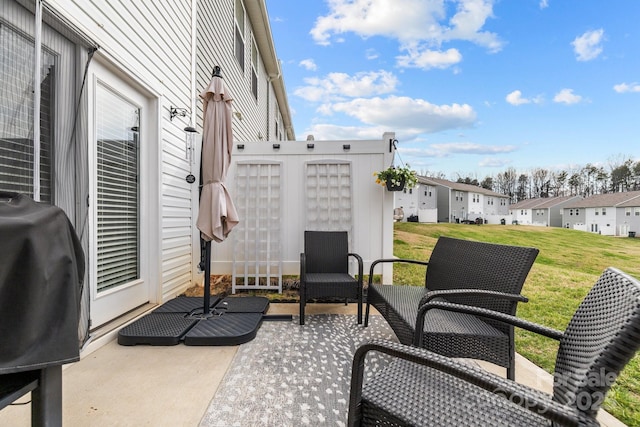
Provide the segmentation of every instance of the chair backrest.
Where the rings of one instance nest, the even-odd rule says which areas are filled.
[[[526,278],[539,252],[537,248],[504,245],[458,239],[440,236],[431,254],[426,272],[425,284],[428,290],[467,289],[482,289],[514,294],[519,294]],[[517,303],[496,299],[481,299],[473,298],[450,298],[452,302],[482,307],[514,315]]]
[[[640,281],[614,268],[607,268],[579,306],[569,323],[560,342],[555,368],[554,381],[554,400],[574,407],[594,417],[604,398],[606,393],[620,372],[640,347]]]
[[[304,238],[304,250],[306,262],[306,273],[348,273],[348,235],[346,231],[305,231]]]

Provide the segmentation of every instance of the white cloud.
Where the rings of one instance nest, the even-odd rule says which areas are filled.
[[[350,32],[364,38],[375,36],[382,36],[396,39],[403,45],[419,42],[425,42],[437,47],[444,42],[454,40],[466,40],[487,48],[493,52],[500,50],[503,43],[496,34],[482,30],[487,19],[493,17],[493,4],[495,0],[455,0],[455,11],[451,16],[446,13],[452,9],[441,0],[426,1],[422,0],[330,0],[328,4],[330,9],[326,15],[318,17],[310,33],[317,44],[326,45],[331,43],[335,36]]]
[[[460,62],[462,60],[462,56],[458,50],[453,48],[451,48],[445,51],[438,51],[427,49],[420,51],[417,49],[407,49],[409,54],[396,57],[398,66],[402,67],[419,68],[425,70],[433,68],[445,69]]]
[[[588,61],[597,58],[603,50],[602,44],[604,37],[604,29],[597,29],[599,30],[588,31],[575,39],[571,44],[574,48],[574,52],[578,61]]]
[[[575,104],[580,102],[584,99],[579,95],[574,94],[572,89],[565,88],[561,90],[554,96],[553,101],[557,103],[563,103],[568,105]]]
[[[532,103],[539,104],[543,102],[543,96],[539,95],[533,98],[526,98],[522,97],[522,92],[519,90],[515,90],[508,94],[505,98],[508,103],[515,106]]]
[[[382,134],[387,131],[393,131],[390,128],[374,127],[342,126],[333,124],[324,124],[318,123],[305,130],[302,134],[307,135],[312,134],[316,141],[321,140],[378,140]]]
[[[372,48],[366,50],[365,55],[366,59],[371,60],[376,59],[379,57],[379,53],[374,49],[370,49]]]
[[[511,160],[492,157],[489,157],[482,160],[477,164],[481,167],[502,168],[510,164],[511,164]]]
[[[519,105],[526,104],[530,103],[531,101],[525,98],[522,98],[522,94],[520,90],[516,90],[506,95],[506,100],[509,104],[517,106]]]
[[[453,143],[432,144],[431,147],[445,154],[485,154],[508,153],[515,151],[516,147],[511,145],[503,146],[489,146],[475,143],[465,142],[455,142]]]
[[[350,98],[385,94],[394,92],[398,84],[398,80],[394,74],[383,70],[380,71],[362,72],[352,76],[345,73],[330,73],[324,77],[320,78],[309,78],[305,79],[306,86],[301,87],[294,89],[294,94],[308,101],[316,102],[342,100],[346,98]]]
[[[635,82],[633,83],[623,83],[615,85],[614,85],[613,89],[618,93],[627,93],[640,92],[640,84]]]
[[[331,111],[345,114],[356,118],[366,124],[379,126],[389,129],[401,129],[408,134],[431,133],[451,129],[469,128],[476,122],[476,114],[472,107],[466,104],[434,105],[424,100],[405,97],[390,96],[386,98],[377,97],[369,99],[359,98],[346,102],[335,103],[329,107]]]
[[[548,1],[549,0],[540,0],[539,5],[540,9],[544,9],[548,7],[549,6]]]
[[[312,59],[304,59],[299,62],[299,65],[308,70],[313,71],[317,70],[317,66],[314,60]]]

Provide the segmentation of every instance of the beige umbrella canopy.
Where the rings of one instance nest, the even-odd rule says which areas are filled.
[[[219,74],[215,73],[209,85],[201,94],[204,103],[202,153],[201,164],[201,191],[198,217],[196,224],[203,240],[221,242],[226,238],[234,226],[238,224],[239,220],[235,207],[224,183],[229,168],[233,143],[232,128],[232,97]]]

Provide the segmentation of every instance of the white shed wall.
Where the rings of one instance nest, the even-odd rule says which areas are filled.
[[[338,160],[351,162],[353,206],[353,230],[351,251],[361,255],[367,269],[373,260],[384,257],[391,257],[393,253],[393,194],[375,183],[373,174],[390,163],[389,140],[393,140],[393,134],[386,133],[381,140],[369,141],[314,141],[314,149],[307,149],[307,142],[281,141],[279,149],[274,149],[271,142],[243,142],[244,148],[238,150],[238,141],[234,145],[231,165],[226,184],[233,198],[235,187],[234,179],[236,162],[251,160],[272,161],[282,162],[282,196],[284,204],[282,222],[284,226],[283,249],[283,275],[299,275],[299,257],[303,247],[303,233],[306,228],[305,207],[305,189],[304,170],[306,162],[316,160]],[[228,274],[232,271],[234,230],[223,243],[212,243],[212,274]],[[385,269],[384,278],[389,284],[391,269]],[[351,146],[348,150],[343,149],[344,144]]]

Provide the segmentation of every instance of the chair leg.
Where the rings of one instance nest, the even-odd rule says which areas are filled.
[[[511,365],[507,368],[507,378],[510,380],[515,381],[515,361],[512,357],[509,364]]]
[[[362,324],[362,302],[360,298],[357,303],[357,309],[358,315],[357,313],[358,319],[358,323],[359,325]]]
[[[300,318],[299,323],[300,325],[304,325],[305,318],[305,302],[301,294],[300,299]]]
[[[370,310],[370,304],[367,300],[365,313],[364,320],[364,327],[367,327],[368,325],[369,316]]]

